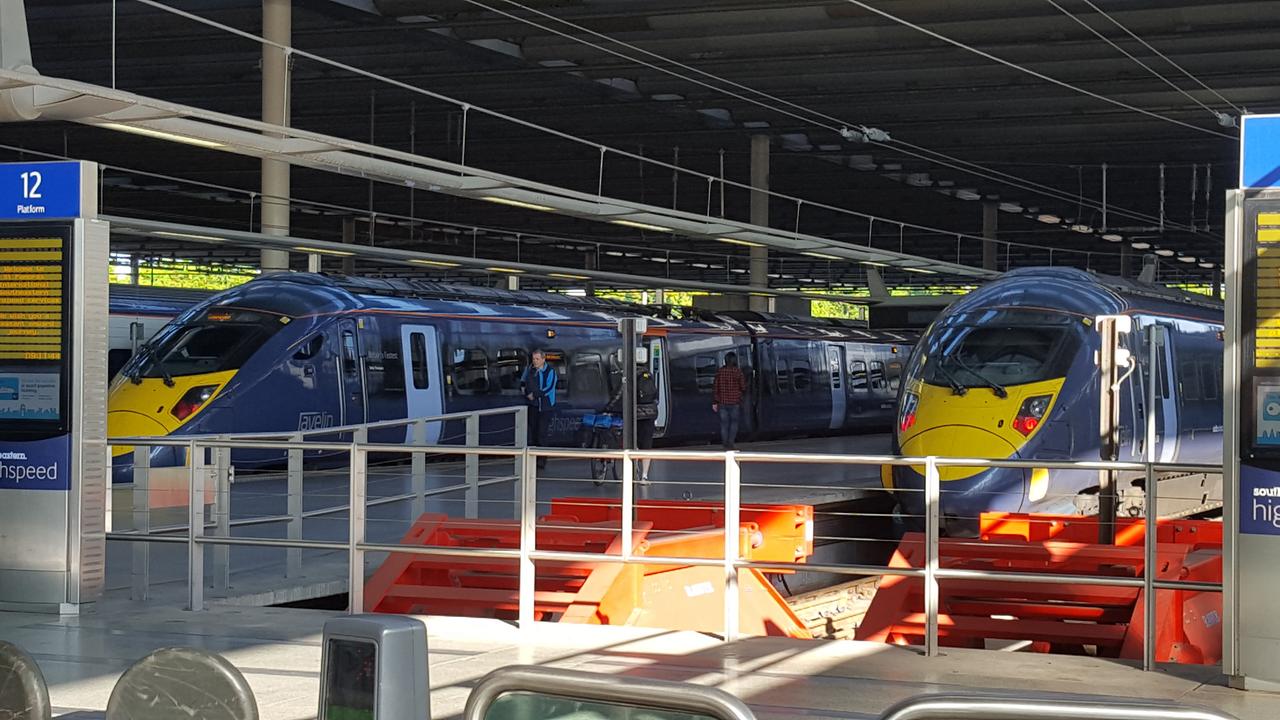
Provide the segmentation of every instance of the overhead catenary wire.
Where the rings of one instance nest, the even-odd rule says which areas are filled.
[[[499,1],[682,69],[766,99],[797,111],[787,110],[663,67],[500,9],[482,0],[464,0],[470,4],[516,21],[571,40],[606,53],[778,113],[840,134],[849,127],[859,125],[714,74],[618,39],[513,0]],[[867,137],[869,143],[966,173],[1065,202],[1077,202],[1077,197],[1065,191],[1005,172],[990,169],[977,164],[895,138],[883,141]],[[1156,223],[1156,217],[1121,207],[1106,207],[1107,212]],[[1104,207],[1094,198],[1087,198],[1086,206],[1101,211]],[[1167,225],[1191,233],[1199,233],[1198,227]]]
[[[1120,101],[1080,87],[1018,64],[944,35],[870,5],[862,0],[844,0],[848,3],[963,50],[980,56],[1010,68],[1064,88],[1143,115],[1199,132],[1236,141],[1236,136],[1199,126]]]
[[[260,36],[154,0],[133,0],[139,3],[288,53],[364,77],[383,82],[402,89],[474,111],[527,128],[543,132],[568,141],[598,149],[604,149],[613,154],[696,176],[704,179],[713,176],[629,151],[595,142],[507,114],[462,101],[455,98],[372,72],[304,50],[272,41]],[[760,191],[745,183],[723,179],[724,184],[753,192],[764,192],[770,196],[792,202],[804,202],[812,207],[824,209],[874,222],[882,222],[949,237],[957,235],[955,231],[870,214],[770,190]],[[986,240],[982,236],[959,232],[965,239]],[[1074,251],[1086,254],[1090,251]]]
[[[596,236],[574,237],[506,228],[419,217],[377,210],[376,215],[380,218],[399,221],[432,229],[447,229],[509,236],[554,243],[587,243],[602,248],[613,248],[630,251],[650,249],[646,246],[621,243],[611,238]],[[294,205],[345,212],[356,218],[366,219],[370,209],[291,196],[282,196],[164,173],[99,162],[100,171],[110,170],[244,195],[251,201],[265,199]],[[58,160],[77,160],[69,155],[0,143],[0,150]],[[1119,253],[1067,248],[1058,248],[1058,252],[1101,257],[1118,256]],[[727,255],[722,252],[679,250],[680,254],[699,258],[720,259]],[[1011,248],[1041,250],[1044,246],[995,238],[996,243]],[[913,226],[892,221],[883,221],[901,229]],[[914,228],[932,236],[939,234],[928,228]],[[948,231],[947,236],[962,236],[968,239],[976,239],[970,236]],[[803,257],[786,258],[786,261],[809,262]],[[165,216],[180,219],[186,216],[169,214]]]
[[[1128,58],[1146,70],[1155,77],[1205,110],[1218,119],[1222,117],[1223,113],[1211,107],[1171,81],[1148,64],[1128,51],[1073,13],[1055,0],[1044,0],[1075,22]]]
[[[1245,110],[1231,101],[1216,90],[1206,84],[1173,60],[1122,24],[1113,16],[1098,6],[1091,0],[1081,0],[1096,12],[1100,14],[1136,41],[1161,58],[1188,78],[1216,96],[1240,114],[1245,114]]]

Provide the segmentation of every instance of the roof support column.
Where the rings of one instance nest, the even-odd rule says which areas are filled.
[[[290,194],[290,166],[287,162],[264,158],[261,162],[262,233],[274,235],[288,235],[290,231],[290,212],[288,199]],[[264,45],[262,61],[262,121],[284,126],[289,124],[290,58],[286,52],[274,46]],[[291,0],[263,0],[263,35],[268,41],[291,47]],[[262,273],[287,271],[289,267],[289,252],[263,248],[260,261]]]
[[[355,229],[355,218],[351,216],[347,216],[343,218],[342,227],[342,242],[345,244],[354,244],[356,232]],[[342,259],[342,273],[346,275],[355,275],[355,256],[344,256]]]
[[[751,139],[750,164],[750,184],[753,189],[750,196],[750,222],[755,225],[769,227],[769,189],[770,139],[768,135],[753,135]],[[750,252],[749,281],[753,287],[766,288],[768,284],[768,249],[764,247],[751,247]],[[768,310],[768,298],[764,297],[750,296],[749,305],[751,310],[764,312]]]
[[[1123,278],[1128,278],[1131,276],[1132,250],[1129,242],[1122,242],[1120,250],[1120,266],[1119,275]]]
[[[998,228],[998,202],[994,200],[984,200],[982,207],[982,231],[984,239],[982,256],[983,260],[983,268],[987,270],[997,270],[998,246],[996,240]]]

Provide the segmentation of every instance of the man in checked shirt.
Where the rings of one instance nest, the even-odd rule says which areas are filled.
[[[739,424],[742,401],[747,389],[746,380],[738,365],[736,353],[726,353],[723,366],[717,370],[714,381],[712,410],[719,414],[722,443],[725,450],[734,450]]]

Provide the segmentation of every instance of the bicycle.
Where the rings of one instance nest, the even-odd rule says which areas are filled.
[[[589,429],[590,435],[584,442],[585,447],[614,450],[622,448],[622,417],[607,413],[585,415],[583,419],[583,427]],[[607,474],[615,481],[621,481],[621,462],[612,458],[593,457],[590,461],[591,476],[596,486],[603,485]]]

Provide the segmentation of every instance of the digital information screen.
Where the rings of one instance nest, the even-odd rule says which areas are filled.
[[[377,672],[377,647],[373,642],[332,638],[328,640],[327,668],[323,692],[321,720],[375,720]]]
[[[67,270],[69,255],[69,227],[42,224],[27,226],[7,226],[0,234],[0,421],[40,421],[59,423],[64,420],[64,396],[67,317],[66,294],[70,281]]]

